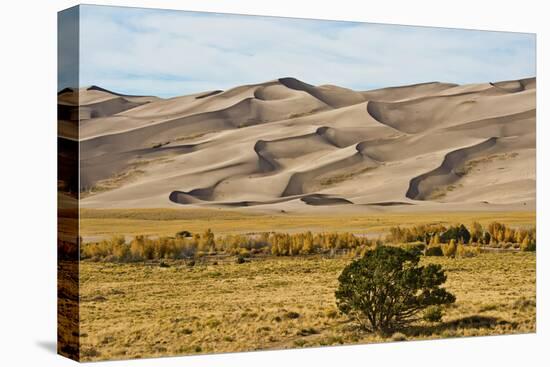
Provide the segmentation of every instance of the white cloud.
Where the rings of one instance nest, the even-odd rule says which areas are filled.
[[[359,89],[437,80],[462,83],[509,79],[535,75],[535,46],[534,35],[356,23],[335,22],[267,17],[255,17],[109,7],[83,6],[81,13],[81,85],[95,84],[122,92],[164,95],[177,95],[264,81],[285,76],[293,76],[313,84],[329,83]]]

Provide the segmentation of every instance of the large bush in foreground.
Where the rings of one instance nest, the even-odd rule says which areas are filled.
[[[419,312],[429,306],[453,303],[455,296],[440,287],[446,280],[446,276],[440,265],[431,264],[423,266],[419,265],[420,255],[419,251],[411,251],[396,247],[380,246],[374,250],[366,253],[364,257],[354,261],[345,267],[339,278],[339,286],[335,294],[339,310],[359,323],[361,327],[368,331],[376,331],[389,332],[403,327],[417,319]]]

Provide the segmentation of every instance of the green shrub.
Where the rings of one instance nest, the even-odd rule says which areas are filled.
[[[468,243],[471,237],[470,233],[465,226],[462,224],[458,226],[452,226],[447,230],[443,233],[442,233],[440,237],[441,241],[446,243],[451,241],[453,239],[458,242]]]
[[[520,250],[523,251],[536,251],[536,245],[535,241],[531,240],[529,237],[525,237],[521,243],[520,246]]]
[[[421,253],[426,249],[426,244],[418,241],[419,242],[413,242],[405,244],[404,247],[406,250],[413,251],[417,251]]]
[[[423,316],[423,320],[430,322],[440,322],[442,318],[443,314],[442,308],[439,306],[431,306],[427,308],[426,309]]]
[[[309,328],[303,328],[299,331],[297,333],[298,336],[308,336],[310,335],[319,334],[319,331],[311,327]]]
[[[433,244],[426,247],[424,254],[426,256],[443,256],[443,252],[440,244]]]
[[[335,294],[337,306],[341,312],[360,324],[365,330],[386,332],[391,331],[404,327],[416,319],[416,314],[429,306],[447,304],[455,302],[455,297],[440,286],[446,281],[446,276],[440,265],[432,264],[419,266],[420,254],[395,247],[381,246],[345,267],[338,279],[339,285]]]
[[[236,258],[236,263],[238,264],[242,264],[246,262],[245,258],[241,255],[238,255]]]
[[[285,316],[286,318],[291,319],[296,319],[300,317],[300,314],[296,312],[292,311],[290,311],[285,314]]]

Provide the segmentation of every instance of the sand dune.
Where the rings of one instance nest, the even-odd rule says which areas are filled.
[[[79,112],[79,116],[80,120],[84,120],[113,115],[160,99],[152,96],[136,96],[119,94],[96,86],[85,87],[78,90],[67,88],[58,93],[58,106],[60,111],[68,116],[72,113]]]
[[[330,85],[314,86],[292,78],[283,78],[263,83],[238,87],[225,91],[210,91],[168,99],[121,95],[96,87],[79,89],[81,106],[80,133],[82,206],[91,208],[174,207],[197,206],[242,208],[246,210],[286,211],[355,210],[439,210],[449,208],[468,210],[509,209],[533,210],[535,203],[535,151],[536,83],[535,78],[465,85],[436,82],[366,91],[357,91]],[[60,91],[60,109],[74,121],[74,90]]]
[[[416,134],[427,130],[460,124],[464,122],[509,115],[509,114],[533,110],[535,106],[534,90],[515,92],[504,92],[502,88],[492,87],[492,88],[474,92],[465,92],[457,94],[431,97],[427,97],[399,102],[382,102],[372,101],[367,104],[367,111],[378,121],[406,133]]]
[[[448,83],[431,82],[429,83],[425,83],[406,86],[403,86],[384,88],[376,90],[361,92],[364,98],[369,101],[389,102],[393,102],[411,99],[416,99],[421,97],[434,95],[448,91],[460,86],[456,84]]]

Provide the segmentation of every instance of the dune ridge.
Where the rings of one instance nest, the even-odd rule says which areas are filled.
[[[332,85],[313,86],[290,76],[258,84],[240,86],[224,91],[216,90],[167,99],[121,95],[96,86],[74,90],[60,90],[60,110],[72,108],[71,95],[78,92],[82,107],[91,112],[80,121],[81,178],[82,206],[86,208],[183,207],[239,207],[245,210],[305,212],[325,207],[335,210],[432,210],[447,206],[466,210],[503,209],[533,210],[535,203],[535,158],[536,78],[465,85],[435,82],[365,91],[356,91]]]

